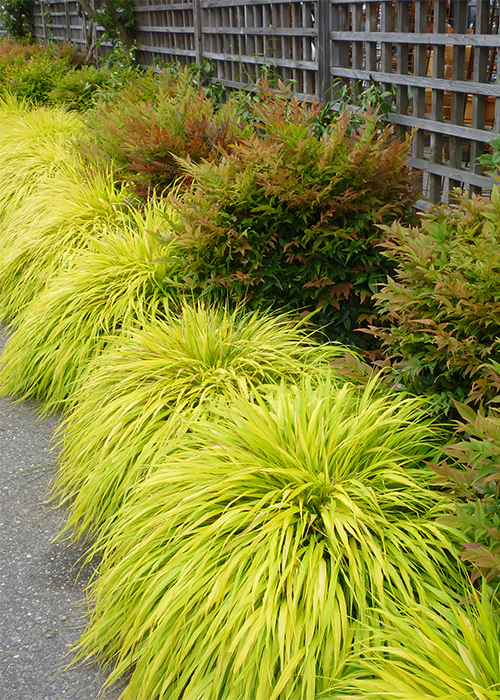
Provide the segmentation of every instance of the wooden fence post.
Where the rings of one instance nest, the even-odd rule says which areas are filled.
[[[193,0],[193,16],[195,60],[197,65],[202,65],[203,59],[202,32],[202,26],[201,7],[200,0]]]
[[[331,63],[331,53],[330,49],[331,43],[330,35],[331,21],[331,7],[330,0],[317,0],[317,8],[316,25],[318,34],[317,45],[318,81],[318,86],[317,90],[320,101],[325,102],[329,99],[328,91],[332,84],[330,67]]]
[[[66,39],[68,43],[71,43],[71,27],[70,23],[69,4],[68,0],[66,0],[64,4],[65,14],[66,35]]]

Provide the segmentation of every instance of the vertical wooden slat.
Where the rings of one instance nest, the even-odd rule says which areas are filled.
[[[414,75],[421,76],[426,76],[427,64],[428,50],[426,45],[419,44],[414,47],[414,63],[413,67]],[[415,0],[415,33],[426,33],[427,29],[427,12],[428,4],[427,0]],[[424,88],[414,88],[413,95],[413,114],[418,118],[425,118],[425,113],[426,92]],[[420,159],[424,158],[425,135],[423,129],[418,129],[414,137],[412,148],[413,157]],[[419,177],[420,189],[423,189],[423,177]]]
[[[203,41],[201,18],[201,7],[200,0],[193,0],[193,17],[194,39],[195,61],[197,65],[201,65],[203,61],[203,48],[202,39]]]
[[[407,32],[409,28],[409,2],[400,0],[396,3],[397,25],[398,32]],[[409,48],[408,44],[397,44],[397,72],[403,76],[408,73],[408,54]],[[397,87],[396,107],[398,112],[404,115],[408,115],[408,90],[406,86],[402,85]],[[403,138],[406,132],[406,128],[399,125],[396,128],[396,133],[398,137]]]
[[[373,2],[367,4],[366,8],[367,20],[366,18],[367,29],[371,32],[376,32],[377,30],[379,19],[379,3]],[[367,42],[365,52],[366,50],[366,68],[370,71],[375,71],[377,67],[377,47],[376,42]]]
[[[393,2],[382,2],[380,12],[381,32],[388,33],[393,31],[392,21],[393,13]],[[384,73],[392,73],[392,64],[393,46],[391,42],[383,41],[381,47],[381,71]],[[383,91],[389,91],[392,87],[385,82],[383,85]]]
[[[66,33],[66,38],[69,44],[71,41],[71,27],[70,20],[69,3],[65,1],[64,6],[65,11]]]
[[[364,45],[362,41],[352,41],[352,67],[356,69],[362,69],[364,66]],[[360,32],[364,30],[364,26],[363,17],[364,13],[363,8],[363,4],[357,2],[352,5],[352,29],[356,32]]]
[[[348,35],[349,27],[349,8],[348,4],[335,4],[331,6],[331,24],[330,24],[332,31],[346,32],[346,41],[335,41],[330,44],[331,58],[331,65],[337,67],[348,67],[349,63],[349,39]],[[341,78],[336,78],[335,85],[341,86],[344,83],[350,82]],[[319,91],[320,99],[322,94],[320,89]],[[335,89],[331,92],[335,95]],[[318,32],[322,31],[320,26]]]
[[[488,47],[476,47],[474,54],[474,82],[480,83],[487,82],[487,77],[488,59],[489,51]],[[489,0],[477,0],[476,13],[475,34],[484,34],[489,32],[489,16],[490,4]],[[487,97],[479,95],[474,95],[472,102],[472,126],[476,129],[484,129],[486,112]],[[471,170],[478,174],[482,173],[482,166],[477,162],[477,158],[483,154],[484,150],[484,146],[482,142],[476,141],[471,141]],[[471,191],[480,192],[480,188],[471,187]]]
[[[342,24],[342,16],[341,9],[337,6],[332,7],[329,0],[318,0],[317,5],[317,12],[316,25],[318,29],[317,50],[318,74],[318,98],[323,102],[327,100],[330,87],[331,87],[331,76],[330,67],[332,58],[331,51],[330,28],[333,22],[337,21]],[[333,25],[336,30],[338,26]],[[335,65],[340,65],[340,63],[335,63]]]
[[[434,0],[434,21],[433,34],[445,34],[447,14],[447,0]],[[433,78],[443,78],[445,67],[445,45],[434,45],[433,50]],[[431,119],[434,121],[443,121],[444,105],[444,91],[432,89]],[[442,164],[443,138],[442,134],[436,133],[431,133],[430,141],[431,153],[431,161],[436,164]],[[442,180],[440,175],[430,173],[429,178],[429,195],[430,201],[436,203],[441,200],[442,186]]]
[[[454,0],[454,7],[453,30],[455,34],[466,34],[467,28],[468,0]],[[468,52],[466,46],[453,46],[453,59],[452,80],[465,80],[465,72],[466,54],[471,53],[470,48]],[[466,101],[466,94],[453,92],[451,98],[451,112],[450,119],[451,123],[459,125],[463,124]],[[458,137],[450,137],[450,147],[449,162],[450,166],[458,170],[462,169],[463,159],[463,140]],[[450,179],[450,190],[457,187],[461,187],[461,181]]]

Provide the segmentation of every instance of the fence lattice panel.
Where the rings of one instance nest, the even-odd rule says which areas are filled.
[[[296,0],[178,0],[157,5],[154,0],[135,0],[139,21],[137,38],[138,58],[143,65],[156,65],[166,60],[201,63],[204,55],[214,66],[216,79],[226,86],[234,88],[247,84],[264,68],[292,83],[298,95],[331,99],[338,84],[374,81],[395,94],[389,119],[401,137],[407,130],[414,130],[411,165],[423,171],[422,186],[425,198],[437,202],[451,187],[460,186],[477,191],[490,191],[494,181],[477,163],[477,159],[500,131],[500,84],[497,80],[499,11],[500,0],[362,0],[351,2],[340,0],[318,0],[311,2]],[[86,43],[86,25],[78,13],[76,0],[44,0],[36,5],[36,33],[41,39],[69,40],[82,46]]]

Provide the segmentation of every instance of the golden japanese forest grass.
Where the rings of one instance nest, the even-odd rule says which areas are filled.
[[[154,318],[141,329],[131,330],[99,357],[90,367],[86,382],[73,394],[74,408],[63,423],[62,449],[55,489],[61,503],[69,506],[69,526],[77,535],[106,529],[128,493],[146,475],[149,466],[158,455],[169,451],[172,439],[185,431],[194,417],[203,412],[205,404],[217,396],[224,396],[238,388],[244,393],[251,387],[260,387],[286,380],[297,381],[309,374],[320,376],[329,370],[330,363],[344,354],[342,346],[317,344],[306,332],[295,327],[288,315],[268,315],[185,301],[179,313],[170,310],[165,319]]]
[[[42,108],[34,110],[13,98],[7,97],[0,100],[0,229],[3,225],[3,220],[8,210],[14,210],[18,208],[26,196],[39,188],[41,179],[52,176],[61,164],[78,161],[73,144],[74,139],[82,135],[85,127],[83,121],[77,114],[64,111],[58,108]]]
[[[498,700],[500,696],[500,622],[498,610],[492,602],[485,586],[482,593],[472,593],[467,604],[457,605],[450,600],[447,606],[438,605],[435,610],[424,606],[415,606],[407,610],[383,610],[376,613],[383,623],[377,630],[372,630],[370,642],[354,661],[350,670],[351,678],[344,678],[333,691],[322,696],[326,700],[452,700]]]
[[[75,252],[91,246],[94,239],[106,238],[110,227],[124,225],[124,215],[128,208],[126,204],[127,190],[115,183],[112,171],[90,171],[71,163],[59,166],[57,173],[39,183],[39,187],[25,199],[20,207],[10,210],[0,233],[0,316],[5,323],[16,324],[18,315],[33,299],[38,300],[47,283],[62,271],[73,266]]]
[[[168,238],[166,218],[170,209],[165,202],[151,202],[143,211],[116,213],[113,224],[92,229],[87,237],[84,229],[75,228],[83,245],[77,254],[70,244],[75,241],[69,240],[67,252],[71,251],[71,263],[50,278],[45,287],[23,310],[16,319],[15,330],[9,338],[0,362],[0,380],[3,392],[26,398],[45,399],[44,411],[64,408],[67,401],[74,393],[91,360],[106,347],[109,337],[118,335],[122,329],[141,325],[173,300],[177,301],[182,260],[174,240]],[[67,243],[61,235],[61,246]]]
[[[377,628],[384,620],[370,608],[389,604],[435,606],[464,594],[463,573],[446,528],[435,519],[449,511],[451,502],[432,488],[433,473],[425,464],[437,456],[439,435],[425,420],[426,405],[421,400],[379,395],[375,381],[363,389],[325,379],[270,389],[268,396],[252,391],[247,398],[234,392],[229,403],[211,402],[174,450],[157,452],[145,477],[133,487],[100,547],[103,559],[93,593],[90,623],[81,640],[81,655],[93,654],[114,664],[109,682],[126,672],[131,680],[123,695],[124,700],[167,698],[171,700],[313,700],[349,672],[349,656],[367,637],[362,628]],[[85,502],[89,511],[95,507],[96,499]]]

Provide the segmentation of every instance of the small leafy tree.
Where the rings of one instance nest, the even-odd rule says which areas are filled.
[[[81,10],[87,17],[91,21],[101,26],[104,30],[103,40],[109,41],[115,46],[119,44],[125,49],[129,51],[133,48],[133,41],[138,22],[134,9],[134,5],[132,0],[104,0],[103,6],[97,10],[93,10],[90,4],[85,0],[78,0],[78,4]]]
[[[0,4],[0,26],[4,27],[12,37],[19,39],[29,39],[33,34],[33,12],[34,4],[33,0],[3,0]]]

